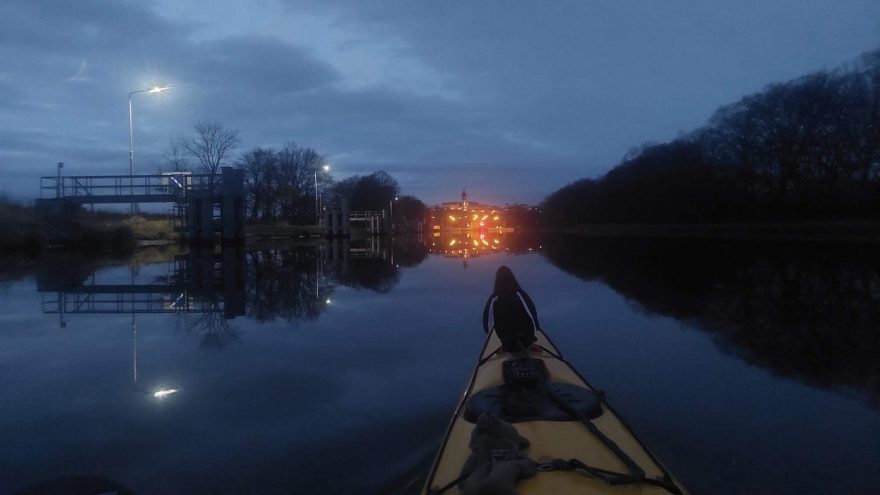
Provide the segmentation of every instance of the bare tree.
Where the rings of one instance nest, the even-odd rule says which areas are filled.
[[[279,178],[277,194],[282,215],[285,219],[302,221],[312,216],[316,210],[314,187],[316,181],[322,195],[328,184],[333,182],[328,173],[319,173],[320,168],[326,162],[325,158],[311,148],[297,146],[295,142],[288,142],[282,150],[278,152]]]
[[[192,170],[186,155],[188,154],[184,147],[184,143],[179,139],[171,138],[165,152],[162,155],[162,163],[157,167],[160,172],[184,172]]]
[[[255,148],[242,156],[237,163],[237,167],[245,172],[248,195],[248,204],[250,212],[250,220],[255,221],[261,218],[265,220],[275,219],[275,193],[278,173],[277,152],[272,149]]]
[[[231,154],[238,143],[238,131],[226,127],[218,122],[207,122],[200,121],[192,124],[196,134],[193,138],[183,141],[183,146],[188,155],[192,156],[198,162],[200,170],[207,174],[211,174],[213,183],[213,176],[219,173],[221,167],[227,165]]]

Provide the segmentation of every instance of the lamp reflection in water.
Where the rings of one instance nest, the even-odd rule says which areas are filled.
[[[171,388],[169,389],[160,389],[153,393],[153,397],[157,399],[162,400],[176,393],[180,390]]]
[[[429,252],[439,254],[449,258],[462,258],[463,267],[467,269],[469,259],[475,257],[503,250],[503,240],[504,236],[503,232],[456,229],[437,232],[433,234],[435,239],[429,248]]]

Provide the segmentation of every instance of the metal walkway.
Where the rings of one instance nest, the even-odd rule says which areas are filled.
[[[194,174],[187,172],[172,172],[152,175],[62,176],[45,176],[40,179],[40,198],[36,200],[37,207],[53,212],[63,212],[69,205],[106,204],[131,204],[133,212],[138,203],[172,203],[178,219],[183,223],[190,242],[205,243],[213,242],[214,234],[219,232],[223,241],[244,242],[244,214],[245,204],[244,171],[223,166],[220,174]]]
[[[136,175],[64,176],[60,177],[44,176],[40,178],[40,200],[56,200],[60,199],[77,204],[152,203],[168,203],[184,201],[188,191],[208,188],[212,186],[218,189],[222,188],[222,175],[200,174],[193,174],[182,172],[148,175]]]

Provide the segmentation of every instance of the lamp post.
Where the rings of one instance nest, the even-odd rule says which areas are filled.
[[[155,94],[174,88],[170,85],[160,87],[156,86],[148,89],[133,91],[129,93],[128,98],[129,124],[129,162],[130,168],[129,173],[130,179],[129,190],[131,198],[130,209],[130,214],[134,216],[136,207],[133,197],[133,128],[132,105],[132,97],[136,94]]]
[[[316,226],[319,225],[319,214],[320,216],[318,197],[318,184],[317,180],[318,174],[318,169],[316,169],[314,173],[315,198],[315,212]],[[330,165],[323,165],[322,169],[325,173],[330,171]]]

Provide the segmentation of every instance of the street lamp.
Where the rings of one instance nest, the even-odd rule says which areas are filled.
[[[318,170],[316,169],[314,173],[315,197],[315,211],[316,225],[319,225],[319,217],[320,213],[319,208],[318,193],[318,189],[317,174]],[[325,173],[329,172],[330,166],[326,164],[321,167]]]
[[[130,92],[128,96],[129,124],[129,160],[130,168],[129,172],[130,178],[129,188],[131,198],[130,211],[131,216],[135,214],[135,203],[133,197],[133,129],[132,106],[132,95],[145,93],[148,94],[155,94],[174,88],[170,85],[164,86],[156,86],[147,89],[134,91]]]

